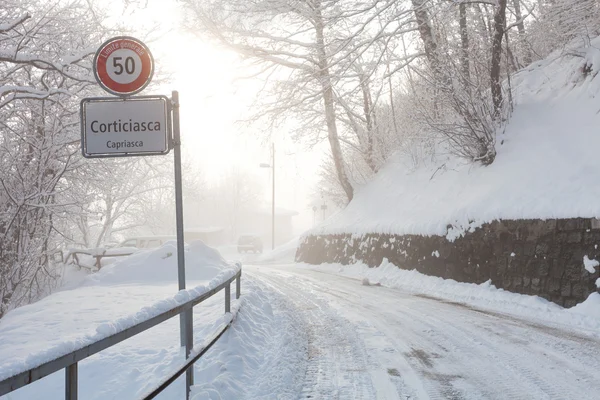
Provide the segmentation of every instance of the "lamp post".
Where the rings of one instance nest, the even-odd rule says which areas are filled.
[[[275,147],[273,142],[272,145],[272,160],[271,164],[263,163],[259,164],[261,168],[272,168],[272,249],[276,248],[275,247]]]

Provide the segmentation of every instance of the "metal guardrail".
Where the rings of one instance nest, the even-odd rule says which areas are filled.
[[[91,344],[78,349],[53,360],[8,378],[0,382],[0,396],[7,394],[60,370],[65,368],[65,400],[78,400],[78,362],[151,328],[169,319],[178,315],[211,297],[225,288],[225,312],[230,313],[231,295],[231,282],[236,280],[236,299],[239,299],[241,290],[241,268],[236,274],[218,286],[180,305],[149,319]],[[163,390],[179,376],[191,368],[194,362],[210,348],[225,331],[230,326],[229,322],[214,336],[210,342],[199,351],[192,352],[181,367],[143,399],[151,399]],[[186,398],[189,398],[189,388],[186,388]]]

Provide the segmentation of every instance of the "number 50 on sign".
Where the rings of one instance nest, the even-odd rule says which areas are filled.
[[[106,91],[119,96],[129,96],[139,92],[145,88],[151,80],[154,70],[154,65],[152,56],[148,48],[140,41],[134,38],[122,36],[113,38],[102,44],[93,61],[95,77],[98,82]]]

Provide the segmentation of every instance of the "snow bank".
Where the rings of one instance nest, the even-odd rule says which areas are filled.
[[[122,258],[87,278],[83,285],[136,283],[161,284],[178,282],[177,246],[176,241],[169,241],[159,248],[140,251],[126,258]],[[218,251],[206,245],[200,241],[194,241],[185,247],[186,273],[186,280],[202,281],[211,279],[223,269],[230,266],[221,256]]]
[[[299,238],[296,237],[288,242],[258,257],[254,261],[257,263],[262,264],[285,263],[294,263],[296,251],[298,246]]]
[[[555,54],[547,60],[540,61],[512,76],[513,91],[516,104],[513,115],[504,133],[497,137],[497,157],[494,163],[486,167],[469,164],[453,158],[437,159],[434,164],[411,171],[400,155],[392,158],[369,184],[357,189],[354,200],[344,209],[314,229],[308,234],[375,233],[437,235],[449,235],[450,241],[468,230],[497,219],[600,217],[600,186],[597,181],[597,173],[600,169],[600,158],[597,150],[600,146],[600,77],[594,77],[600,69],[600,39],[596,39],[588,49],[583,50],[583,57]],[[592,73],[584,75],[582,66],[592,64]],[[448,224],[455,227],[447,230]]]
[[[325,264],[317,267],[306,264],[307,268],[353,277],[361,280],[363,285],[380,285],[404,290],[414,294],[423,295],[527,318],[578,327],[592,331],[595,336],[600,337],[600,294],[596,293],[591,294],[586,301],[570,309],[566,309],[537,296],[517,294],[496,288],[490,281],[480,284],[464,283],[438,277],[428,276],[420,273],[415,270],[403,270],[385,260],[380,267],[370,268],[364,264],[347,265],[335,264]]]
[[[193,288],[177,291],[177,252],[175,243],[170,242],[157,249],[139,252],[102,269],[98,273],[88,276],[78,288],[55,293],[36,303],[13,310],[0,320],[0,380],[19,373],[78,349],[151,318],[210,290],[234,275],[240,267],[231,265],[222,259],[219,253],[200,242],[192,243],[186,248],[186,276],[188,285]]]
[[[281,295],[256,285],[253,281],[244,280],[244,295],[240,302],[240,308],[234,323],[209,352],[204,355],[196,364],[196,385],[192,389],[192,400],[227,399],[268,399],[272,398],[285,399],[297,397],[300,392],[306,366],[306,338],[294,319],[294,312],[274,313],[273,308],[280,309],[285,306]]]

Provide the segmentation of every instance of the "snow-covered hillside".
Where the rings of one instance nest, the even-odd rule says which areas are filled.
[[[505,133],[497,136],[497,158],[491,166],[472,165],[450,157],[411,171],[400,155],[391,159],[370,184],[358,190],[348,207],[310,232],[315,234],[350,233],[382,233],[436,235],[447,235],[447,225],[452,224],[460,232],[497,219],[600,217],[600,190],[597,175],[600,170],[600,95],[600,77],[595,76],[600,70],[600,39],[596,39],[588,49],[563,50],[542,61],[535,63],[511,77],[515,108]],[[449,240],[456,235],[458,231],[452,230]]]

